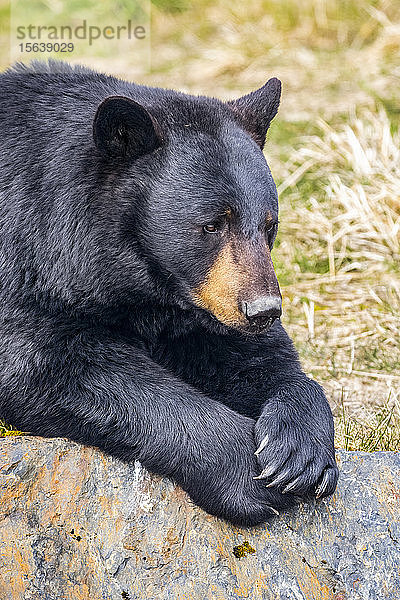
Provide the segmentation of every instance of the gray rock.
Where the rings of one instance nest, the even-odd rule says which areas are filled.
[[[169,481],[147,473],[137,462],[128,465],[106,456],[94,448],[84,447],[66,440],[21,436],[0,439],[0,600],[229,600],[244,598],[256,600],[398,600],[400,595],[400,457],[398,453],[337,452],[341,472],[338,490],[332,498],[306,505],[256,528],[239,528],[206,514],[192,503],[181,489]]]

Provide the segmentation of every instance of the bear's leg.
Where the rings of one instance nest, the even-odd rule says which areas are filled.
[[[255,439],[257,446],[256,454],[261,465],[259,478],[265,481],[270,488],[286,493],[290,492],[302,497],[316,496],[321,497],[332,494],[337,486],[338,470],[335,462],[333,417],[325,395],[320,385],[306,376],[301,369],[297,354],[289,337],[278,320],[266,335],[253,342],[249,340],[244,341],[240,376],[235,377],[235,396],[241,398],[247,412],[256,416]],[[246,369],[246,361],[250,365]]]
[[[244,336],[233,332],[228,336],[213,336],[201,331],[196,338],[191,337],[185,344],[183,338],[178,345],[170,345],[171,364],[179,365],[180,376],[237,412],[255,419],[255,441],[258,449],[259,475],[270,488],[306,497],[312,495],[323,496],[331,494],[335,489],[338,476],[334,453],[334,441],[333,418],[322,388],[303,373],[293,344],[280,322],[276,321],[267,333],[256,336]]]
[[[255,430],[255,437],[258,447],[256,452],[261,468],[260,479],[267,481],[268,487],[280,490],[284,493],[289,492],[305,497],[315,494],[318,498],[334,493],[338,477],[338,471],[335,460],[333,439],[334,435],[332,414],[322,389],[319,385],[301,373],[285,383],[283,377],[280,384],[275,384],[272,396],[268,398],[256,423]]]
[[[172,478],[188,492],[194,502],[210,513],[242,525],[253,525],[264,521],[278,509],[294,505],[294,496],[266,489],[265,482],[253,478],[259,473],[254,436],[254,420],[239,414],[185,383],[151,360],[140,350],[123,342],[89,338],[83,334],[74,339],[52,339],[46,349],[29,362],[30,356],[27,352],[23,370],[10,357],[9,368],[0,376],[1,388],[0,414],[22,430],[49,437],[62,436],[82,443],[96,446],[108,453],[126,461],[140,460],[149,470]],[[21,352],[23,341],[19,339],[17,351]]]

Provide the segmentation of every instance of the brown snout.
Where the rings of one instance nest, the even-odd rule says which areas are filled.
[[[267,329],[281,314],[281,296],[269,249],[265,243],[251,244],[247,242],[231,241],[224,246],[213,265],[209,271],[205,280],[198,288],[193,291],[193,298],[197,305],[208,310],[224,324],[254,332],[259,332]]]

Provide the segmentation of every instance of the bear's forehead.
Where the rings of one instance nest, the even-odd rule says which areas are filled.
[[[185,128],[189,131],[198,130],[212,133],[224,126],[225,124],[234,122],[234,116],[231,110],[221,101],[217,99],[201,96],[196,96],[168,94],[157,98],[157,102],[152,103],[149,107],[150,112],[158,121],[160,125],[166,127],[170,130],[181,129]]]
[[[154,208],[158,211],[161,206],[171,213],[179,213],[180,217],[211,218],[217,214],[224,214],[227,208],[233,209],[232,216],[235,220],[239,219],[251,227],[263,219],[267,210],[274,214],[277,212],[277,195],[275,185],[267,163],[261,152],[250,138],[243,132],[243,138],[248,138],[242,143],[231,136],[217,138],[204,133],[180,139],[169,145],[166,168],[156,186],[157,190],[154,200]]]

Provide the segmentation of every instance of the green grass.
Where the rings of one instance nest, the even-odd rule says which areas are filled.
[[[15,429],[9,424],[7,424],[2,420],[0,418],[0,437],[7,437],[21,435],[25,435],[26,433]]]
[[[341,414],[335,419],[335,445],[346,450],[371,452],[380,451],[400,451],[400,419],[396,414],[394,405],[390,406],[389,399],[385,405],[376,407],[373,414],[369,415],[362,420],[350,416],[342,400]]]

